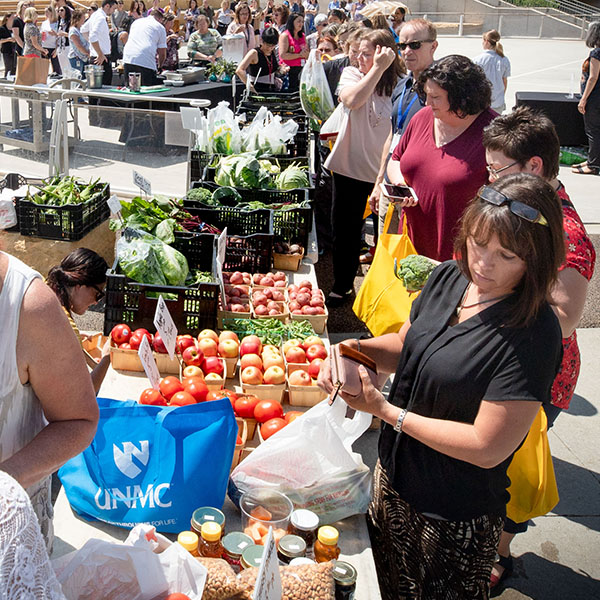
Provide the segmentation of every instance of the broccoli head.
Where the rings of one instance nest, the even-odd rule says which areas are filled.
[[[403,284],[409,292],[413,292],[420,291],[424,286],[431,273],[437,265],[425,256],[411,254],[398,262],[394,260],[394,272],[396,276]]]

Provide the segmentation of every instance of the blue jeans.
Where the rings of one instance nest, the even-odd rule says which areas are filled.
[[[71,58],[70,56],[69,58],[69,62],[70,64],[72,69],[79,71],[81,79],[82,78],[83,78],[84,67],[86,66],[87,62],[79,58],[75,57]]]

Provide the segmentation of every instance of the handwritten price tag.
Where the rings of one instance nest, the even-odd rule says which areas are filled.
[[[282,587],[279,570],[279,565],[273,533],[272,527],[269,527],[269,531],[265,542],[263,555],[254,590],[253,600],[281,600],[282,596]]]
[[[121,203],[119,199],[116,195],[111,195],[107,202],[108,205],[112,215],[118,215],[121,211],[122,207]]]
[[[162,295],[160,295],[157,304],[154,319],[154,324],[163,341],[164,344],[171,359],[173,359],[175,355],[175,346],[177,334],[177,329],[168,309],[165,301]]]
[[[222,266],[225,262],[227,239],[227,227],[225,227],[219,237],[217,243],[217,262]]]
[[[160,375],[147,337],[144,334],[142,341],[138,350],[138,354],[145,372],[151,384],[154,389],[159,389]]]
[[[151,195],[151,184],[149,180],[148,180],[139,173],[133,169],[133,181],[136,186],[140,188],[143,192],[149,196]]]

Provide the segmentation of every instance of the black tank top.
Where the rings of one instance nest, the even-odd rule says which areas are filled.
[[[274,53],[267,57],[260,48],[256,48],[258,59],[258,64],[250,64],[248,67],[248,72],[254,80],[258,74],[259,78],[255,82],[254,87],[258,90],[257,86],[270,88],[274,83],[273,76],[278,67],[277,61]]]

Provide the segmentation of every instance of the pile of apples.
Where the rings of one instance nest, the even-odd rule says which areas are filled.
[[[313,289],[310,281],[306,280],[301,282],[297,285],[293,284],[288,287],[288,305],[290,313],[294,315],[322,315],[326,314],[324,294],[320,289]]]
[[[284,314],[287,310],[285,304],[285,290],[281,288],[267,287],[268,288],[255,289],[252,293],[252,304],[254,312],[257,316],[272,316]]]
[[[235,272],[223,272],[223,283],[226,284],[238,285],[240,284],[249,286],[252,282],[252,275],[247,272],[233,271]]]
[[[259,337],[255,335],[251,335],[243,338],[240,347],[240,379],[242,384],[253,385],[259,385],[263,384],[272,385],[277,385],[285,383],[285,365],[280,349],[273,345],[263,345]]]
[[[309,336],[303,341],[296,339],[289,340],[283,344],[283,350],[287,364],[295,364],[308,365],[307,369],[298,369],[288,373],[288,381],[289,385],[300,386],[307,386],[316,385],[316,382],[322,362],[327,358],[328,354],[322,339],[317,336]]]
[[[281,271],[273,273],[255,273],[252,277],[252,282],[254,286],[267,287],[285,288],[287,284],[287,279],[285,273]]]
[[[243,313],[250,313],[250,287],[247,285],[236,284],[238,285],[224,284],[225,294],[222,304],[222,310]]]

